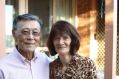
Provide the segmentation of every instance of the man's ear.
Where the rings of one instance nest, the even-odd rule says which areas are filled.
[[[12,30],[12,33],[14,39],[15,37],[15,30]]]
[[[16,37],[16,33],[15,32],[17,31],[13,30],[12,31],[12,35],[14,39],[15,43],[16,46],[17,44],[16,39],[17,41]]]

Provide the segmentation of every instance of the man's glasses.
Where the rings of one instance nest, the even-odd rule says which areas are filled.
[[[37,29],[32,30],[28,29],[23,29],[21,32],[23,35],[28,36],[31,34],[34,36],[40,36],[40,31]]]

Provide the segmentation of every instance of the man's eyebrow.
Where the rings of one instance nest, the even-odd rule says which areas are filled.
[[[21,28],[23,29],[34,30],[39,30],[39,28]]]

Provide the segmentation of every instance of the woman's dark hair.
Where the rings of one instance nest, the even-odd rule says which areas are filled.
[[[37,21],[40,25],[41,26],[43,25],[42,21],[38,18],[40,17],[30,14],[22,14],[24,15],[19,15],[15,17],[13,22],[13,26],[12,30],[15,30],[17,27],[17,23],[20,21]],[[42,27],[40,27],[40,28],[41,28]]]
[[[68,34],[71,38],[71,45],[70,50],[70,54],[73,55],[77,52],[80,46],[80,37],[78,32],[74,27],[74,26],[69,23],[70,22],[59,20],[61,21],[58,21],[54,24],[53,25],[50,32],[48,39],[47,44],[49,51],[52,56],[56,55],[57,53],[55,50],[53,43],[53,41],[55,37],[55,36],[64,34],[64,33]]]

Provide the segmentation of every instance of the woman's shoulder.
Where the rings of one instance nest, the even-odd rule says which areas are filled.
[[[78,55],[76,55],[75,58],[76,62],[80,63],[81,64],[91,64],[89,65],[94,64],[94,62],[91,58]]]
[[[51,64],[49,65],[55,65],[55,66],[60,64],[60,59],[58,58],[53,61],[49,63]]]

